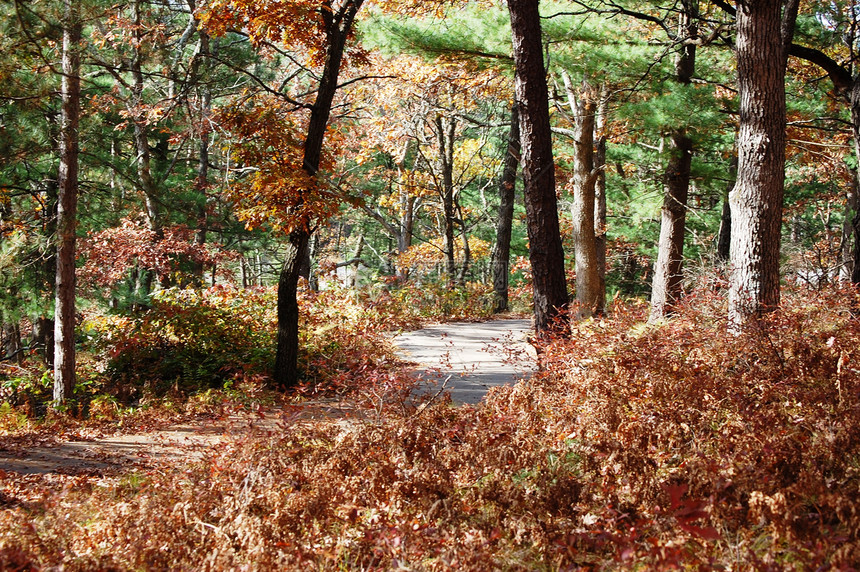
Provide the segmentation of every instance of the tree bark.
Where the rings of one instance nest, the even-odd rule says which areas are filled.
[[[856,170],[852,174],[852,179],[847,190],[846,195],[845,213],[842,228],[840,249],[842,257],[842,263],[839,270],[839,277],[840,281],[849,283],[852,282],[853,270],[856,263],[854,256],[854,248],[860,228],[858,228],[856,222],[859,220],[857,214],[860,209],[860,200],[858,180],[858,174]]]
[[[337,90],[340,67],[347,39],[351,31],[354,19],[364,0],[346,0],[334,7],[330,1],[320,11],[326,35],[326,56],[323,71],[319,81],[316,99],[312,107],[304,148],[303,169],[314,177],[319,169],[326,129],[334,97]],[[277,351],[274,377],[275,384],[283,389],[294,387],[299,381],[297,363],[299,344],[297,286],[303,260],[309,256],[308,243],[310,236],[310,221],[302,220],[296,222],[296,228],[289,234],[286,258],[279,277],[278,300],[278,321]]]
[[[520,157],[519,111],[515,102],[511,109],[511,123],[501,177],[499,184],[500,205],[496,228],[496,239],[492,255],[492,264],[494,295],[494,312],[498,313],[508,311],[508,293],[510,270],[510,248],[515,196],[516,178]]]
[[[606,188],[606,148],[607,140],[606,131],[608,96],[605,84],[602,84],[595,122],[594,145],[595,145],[594,166],[597,173],[595,183],[595,208],[594,217],[596,261],[598,281],[598,296],[595,315],[604,315],[606,311],[606,270],[607,248],[607,211]]]
[[[573,235],[575,246],[576,288],[576,319],[582,319],[594,316],[596,311],[604,305],[603,298],[599,290],[600,282],[598,268],[595,227],[595,184],[598,173],[595,169],[594,158],[594,136],[597,93],[585,80],[575,96],[569,85],[569,81],[565,75],[565,83],[575,110],[574,147],[574,167],[573,171],[574,195],[572,210]]]
[[[681,296],[683,277],[682,270],[686,213],[692,162],[693,143],[684,126],[672,128],[670,137],[673,150],[665,172],[665,189],[663,205],[661,212],[661,230],[658,246],[658,255],[652,280],[652,288],[650,321],[658,320],[671,313]],[[679,20],[679,39],[683,42],[675,62],[675,81],[682,85],[690,84],[695,70],[696,46],[692,41],[698,37],[698,19],[699,11],[698,0],[683,0]]]
[[[853,233],[854,245],[851,259],[851,284],[860,285],[860,207],[860,197],[858,197],[857,182],[860,177],[860,73],[853,78],[850,95],[850,101],[852,121],[852,130],[855,158],[858,162],[858,168],[855,180],[854,196],[848,195],[846,203],[846,218],[850,216]],[[849,215],[848,210],[852,208],[853,212]]]
[[[671,313],[681,296],[683,279],[682,268],[686,213],[689,188],[693,142],[683,128],[675,128],[671,134],[673,151],[666,172],[666,190],[661,215],[661,230],[658,246],[658,255],[652,280],[651,310],[650,321],[658,320]]]
[[[78,133],[80,106],[79,48],[81,32],[76,0],[65,0],[63,32],[61,137],[60,141],[59,194],[57,229],[58,239],[55,312],[55,356],[53,397],[55,404],[61,404],[72,396],[75,380],[75,255],[76,240],[79,144]]]
[[[443,228],[445,259],[445,268],[449,285],[453,284],[456,268],[454,225],[455,212],[453,175],[454,145],[456,122],[453,118],[444,118],[439,114],[435,119],[436,134],[439,154],[438,169],[441,180],[441,189],[439,189],[443,206]]]
[[[734,152],[731,160],[729,172],[730,181],[727,188],[721,215],[721,220],[717,242],[717,259],[723,262],[728,262],[730,257],[731,225],[731,213],[729,197],[734,189],[736,183],[737,173],[737,153]]]
[[[558,315],[566,309],[568,297],[564,266],[564,255],[560,233],[558,217],[554,165],[548,104],[548,93],[541,38],[540,18],[537,1],[532,0],[507,0],[511,19],[517,103],[520,113],[524,191],[529,241],[529,253],[533,277],[535,328],[538,335],[545,333]]]
[[[204,246],[207,240],[208,214],[208,205],[210,146],[212,99],[211,90],[207,82],[207,77],[210,64],[210,37],[205,31],[199,30],[198,59],[195,60],[194,73],[195,79],[203,78],[203,82],[200,88],[200,113],[198,129],[198,158],[195,188],[202,195],[198,198],[196,228],[194,236],[194,244],[200,247]],[[202,284],[204,271],[204,263],[195,261],[193,269],[195,280],[198,284]]]
[[[789,29],[781,20],[782,1],[778,0],[757,0],[737,4],[737,57],[740,115],[738,146],[738,179],[730,198],[732,220],[728,312],[730,330],[737,331],[745,323],[776,307],[780,300],[779,267],[784,180],[786,111],[784,86],[786,53],[782,29]]]
[[[140,187],[143,193],[148,225],[156,234],[159,239],[162,233],[159,209],[159,199],[156,185],[152,173],[147,121],[141,110],[143,101],[144,77],[142,69],[143,57],[141,46],[143,42],[143,35],[141,5],[141,0],[135,0],[132,5],[133,11],[133,55],[131,64],[132,80],[131,116],[135,119],[133,128],[135,148],[137,153],[137,171]]]

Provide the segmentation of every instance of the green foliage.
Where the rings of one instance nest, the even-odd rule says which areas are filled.
[[[238,289],[225,286],[216,286],[205,290],[171,288],[157,292],[152,296],[152,306],[140,316],[93,315],[83,324],[83,330],[93,348],[105,361],[106,373],[114,382],[129,383],[140,390],[144,386],[159,395],[173,387],[188,392],[219,386],[236,376],[259,374],[268,371],[273,361],[275,327],[274,292],[270,289]]]

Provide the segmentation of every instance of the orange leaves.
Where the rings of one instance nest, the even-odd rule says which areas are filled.
[[[251,228],[269,224],[287,231],[300,226],[311,226],[316,220],[328,218],[337,210],[342,196],[318,177],[311,176],[303,167],[304,152],[302,126],[282,101],[270,96],[260,96],[218,111],[217,119],[232,135],[233,141],[228,148],[233,165],[231,186],[227,190],[228,197],[237,206],[239,218]],[[322,167],[324,171],[330,164],[326,162]]]
[[[322,10],[331,10],[329,2],[306,0],[213,0],[197,13],[202,25],[212,35],[222,35],[231,30],[240,30],[248,33],[252,42],[256,45],[266,42],[281,44],[293,48],[305,48],[310,51],[314,64],[320,64],[319,57],[323,55],[326,40]]]

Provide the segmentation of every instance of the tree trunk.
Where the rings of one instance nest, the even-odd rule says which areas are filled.
[[[278,349],[275,368],[276,374],[282,374],[282,379],[276,379],[276,383],[283,388],[294,387],[298,382],[297,362],[299,345],[299,333],[298,328],[299,312],[297,296],[297,286],[300,275],[300,269],[302,261],[308,248],[309,234],[306,230],[296,230],[290,234],[283,268],[280,274],[278,286],[278,305],[277,310],[279,327],[277,337]]]
[[[851,274],[851,282],[856,285],[860,284],[860,207],[860,200],[856,187],[853,198],[849,195],[846,208],[854,208],[851,217],[851,225],[853,230],[854,240]],[[855,158],[860,161],[860,74],[854,77],[851,87],[850,99],[852,122],[852,130]],[[860,172],[860,162],[858,163],[858,172]]]
[[[597,173],[595,183],[595,208],[594,217],[596,261],[598,280],[598,296],[595,315],[604,315],[606,311],[606,269],[607,247],[607,212],[605,163],[606,165],[606,146],[607,142],[606,131],[608,97],[606,85],[602,84],[598,105],[595,124],[594,142],[595,146],[594,167]]]
[[[520,158],[519,112],[515,102],[511,109],[511,123],[501,177],[499,184],[500,205],[496,228],[497,233],[496,240],[492,254],[492,266],[494,293],[494,312],[499,313],[508,311],[508,299],[510,248],[515,196],[516,176]]]
[[[583,81],[577,97],[575,97],[574,162],[574,196],[572,210],[573,233],[575,246],[576,284],[576,319],[592,317],[598,309],[604,307],[603,297],[599,289],[600,284],[598,268],[595,227],[595,185],[598,172],[594,167],[594,142],[596,99],[597,95],[593,87]],[[569,97],[574,97],[571,89]],[[569,83],[565,75],[565,84]]]
[[[131,116],[134,120],[134,140],[137,157],[137,173],[141,190],[144,194],[144,199],[148,225],[151,230],[155,232],[158,238],[162,233],[158,204],[159,200],[156,186],[151,169],[151,155],[148,138],[148,128],[146,124],[146,117],[141,115],[141,108],[143,100],[144,78],[142,69],[143,55],[141,47],[143,42],[143,35],[141,5],[141,0],[135,0],[132,5],[133,11],[133,56],[131,64],[132,80]]]
[[[466,279],[471,266],[472,259],[471,250],[464,213],[461,204],[455,195],[455,206],[459,219],[461,230],[461,234],[463,245],[463,263],[459,271],[457,279],[457,284],[461,287],[465,287],[466,283]]]
[[[842,263],[839,270],[839,277],[840,281],[848,283],[852,281],[853,270],[855,265],[854,250],[854,244],[860,231],[855,222],[860,205],[860,196],[858,196],[858,174],[856,170],[852,174],[852,179],[847,190],[846,195],[845,213],[842,228],[841,241],[840,247],[842,258]]]
[[[665,189],[663,205],[661,212],[661,230],[658,245],[658,255],[652,280],[652,288],[650,321],[658,320],[671,313],[681,296],[683,277],[682,270],[686,213],[690,179],[693,144],[684,127],[673,127],[670,137],[673,150],[665,172]],[[684,43],[681,47],[675,62],[675,79],[680,84],[685,85],[691,82],[695,69],[696,47],[695,43]],[[679,15],[679,40],[695,40],[698,35],[698,0],[682,0],[683,8]]]
[[[198,130],[198,159],[195,188],[201,195],[197,204],[197,226],[194,236],[194,244],[201,247],[206,244],[208,221],[209,159],[210,152],[211,90],[207,82],[207,73],[209,68],[210,42],[208,34],[200,29],[198,51],[199,63],[195,68],[195,76],[202,75],[204,80],[201,86],[201,93],[200,114]],[[194,262],[193,273],[198,284],[202,284],[204,269],[203,262]]]
[[[729,172],[730,181],[726,192],[721,215],[721,219],[717,242],[717,259],[723,262],[728,262],[730,257],[731,225],[731,215],[730,202],[729,198],[736,184],[737,172],[737,154],[734,152],[731,160]]]
[[[746,322],[777,306],[780,300],[779,267],[784,180],[786,111],[784,82],[786,62],[783,28],[792,29],[781,22],[782,1],[778,0],[759,0],[737,4],[737,58],[740,111],[738,147],[738,179],[730,198],[732,221],[728,313],[730,329],[736,331]]]
[[[455,215],[453,169],[454,151],[453,147],[455,135],[456,123],[453,118],[444,119],[440,114],[435,120],[437,140],[439,151],[438,169],[442,184],[440,191],[443,205],[443,230],[447,280],[450,286],[453,282],[456,270],[455,253],[454,222]]]
[[[532,0],[507,0],[511,19],[517,103],[520,113],[524,191],[529,241],[529,253],[533,277],[535,325],[538,336],[547,331],[555,318],[567,308],[568,296],[564,265],[564,255],[560,233],[558,217],[554,165],[548,103],[548,93],[544,63],[538,3]]]
[[[20,328],[18,322],[12,323],[2,323],[3,342],[2,346],[3,350],[2,360],[12,359],[19,365],[23,362],[23,350],[20,332]]]
[[[46,310],[45,314],[36,317],[33,321],[33,339],[42,349],[41,354],[44,365],[53,371],[54,366],[54,315]],[[54,244],[57,238],[57,225],[59,202],[59,183],[56,177],[45,181],[45,211],[43,231],[48,240],[48,244]],[[55,293],[57,270],[57,249],[50,249],[44,256],[43,267],[44,285],[46,296],[55,297]]]
[[[303,169],[314,177],[319,169],[325,133],[338,83],[340,67],[347,39],[350,33],[355,16],[362,5],[363,0],[345,0],[336,7],[330,6],[319,11],[324,22],[327,43],[325,65],[319,81],[316,99],[312,107],[304,148]],[[302,260],[308,256],[308,242],[310,235],[309,221],[298,221],[296,229],[289,234],[287,254],[279,279],[278,298],[278,314],[279,326],[277,340],[277,352],[274,376],[275,384],[283,389],[293,387],[299,382],[297,364],[298,348],[298,317],[297,286]]]
[[[684,128],[675,128],[671,134],[673,151],[666,170],[666,189],[661,216],[661,230],[658,246],[658,255],[652,280],[651,309],[650,320],[658,320],[671,313],[681,296],[683,279],[682,268],[686,213],[689,188],[693,143]]]
[[[65,0],[62,67],[63,73],[61,92],[62,98],[60,152],[60,164],[58,177],[59,187],[56,289],[55,312],[55,356],[53,397],[55,404],[61,404],[72,396],[75,382],[75,265],[77,192],[78,188],[78,129],[80,110],[79,48],[81,29],[75,0]]]

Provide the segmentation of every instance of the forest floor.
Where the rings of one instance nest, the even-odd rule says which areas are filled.
[[[308,401],[295,405],[284,404],[252,407],[223,405],[218,412],[189,417],[180,423],[104,428],[81,428],[58,434],[29,433],[0,437],[0,472],[11,471],[22,474],[108,475],[153,468],[162,463],[174,463],[179,459],[203,458],[207,450],[229,441],[278,430],[279,426],[309,420],[329,419],[338,423],[367,414],[347,400],[328,399]],[[513,383],[531,373],[534,367],[534,350],[525,340],[531,329],[530,320],[506,319],[477,323],[450,323],[434,325],[398,336],[394,341],[401,357],[409,363],[418,381],[416,393],[436,396],[448,390],[454,403],[478,403],[491,387]]]

